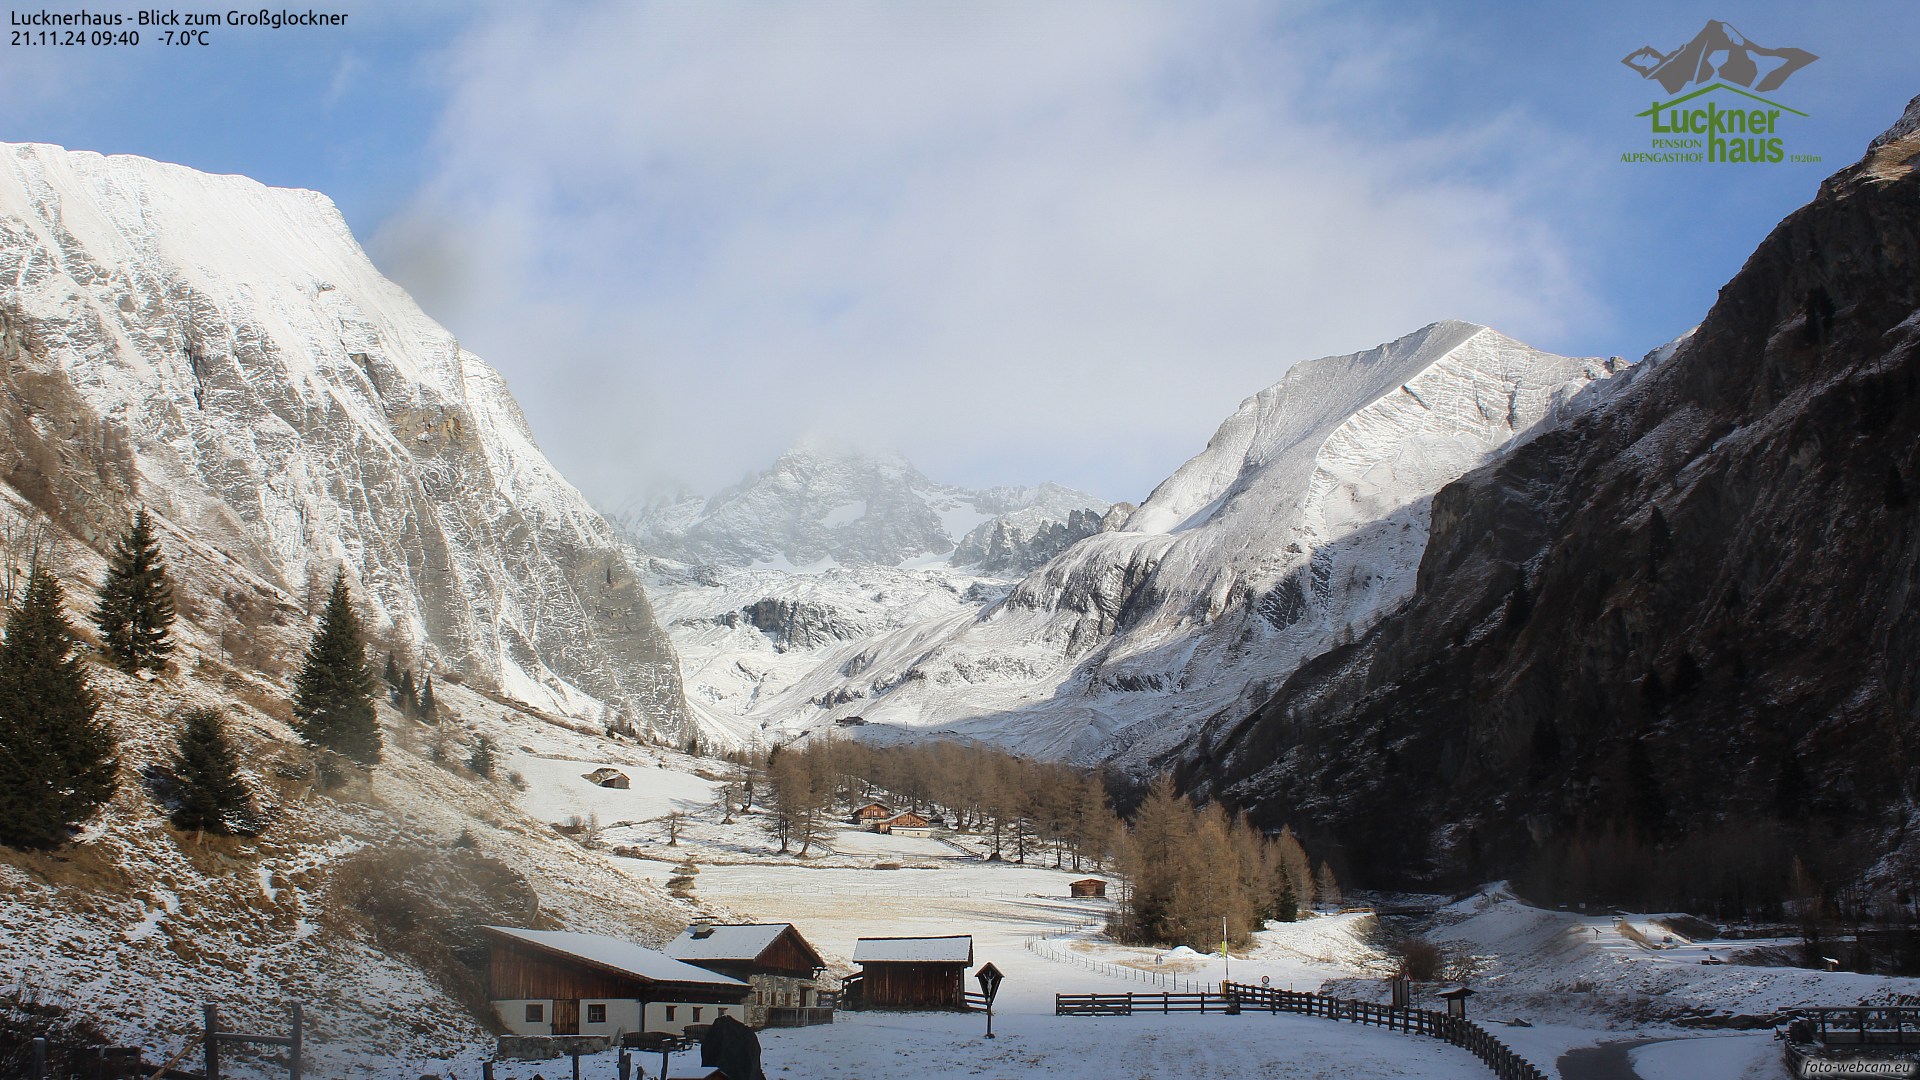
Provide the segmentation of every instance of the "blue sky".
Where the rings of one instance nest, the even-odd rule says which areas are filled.
[[[1639,3],[1581,6],[1529,3],[643,3],[354,5],[348,30],[217,30],[205,49],[10,49],[0,73],[0,138],[147,156],[329,193],[379,264],[510,380],[548,454],[597,501],[612,508],[672,479],[711,490],[811,433],[902,451],[935,478],[971,484],[1059,481],[1134,501],[1202,445],[1220,418],[1299,359],[1365,348],[1443,317],[1479,320],[1554,352],[1637,355],[1694,324],[1758,240],[1920,93],[1910,48],[1920,17],[1913,3]],[[1810,115],[1790,130],[1790,150],[1823,156],[1821,165],[1630,166],[1617,159],[1647,142],[1642,111],[1660,90],[1618,62],[1636,47],[1677,48],[1714,17],[1768,45],[1801,47],[1821,56],[1774,95]]]

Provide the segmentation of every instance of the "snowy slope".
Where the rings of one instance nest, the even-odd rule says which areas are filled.
[[[1254,699],[1299,663],[1365,626],[1409,593],[1426,537],[1430,499],[1437,489],[1571,408],[1578,391],[1622,368],[1618,361],[1565,358],[1537,351],[1484,327],[1445,321],[1370,351],[1298,364],[1282,381],[1242,403],[1203,450],[1167,480],[1117,529],[1088,537],[1025,577],[1003,601],[844,645],[781,693],[756,697],[752,714],[773,729],[805,729],[858,713],[868,737],[952,736],[991,739],[1034,753],[1085,758],[1121,757],[1141,765],[1180,743],[1208,714]]]
[[[542,456],[502,379],[374,269],[326,197],[131,157],[107,157],[42,145],[3,145],[0,152],[0,314],[30,343],[24,358],[71,384],[84,417],[130,457],[138,484],[127,496],[304,603],[341,566],[371,610],[377,632],[416,664],[463,672],[543,708],[583,715],[615,710],[665,729],[679,727],[683,712],[674,656],[657,627],[624,543]],[[62,509],[90,540],[117,517],[72,498]]]

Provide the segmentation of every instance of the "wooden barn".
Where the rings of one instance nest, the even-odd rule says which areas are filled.
[[[965,975],[973,960],[971,935],[939,937],[895,938],[860,938],[852,958],[860,967],[857,992],[861,1007],[966,1011],[969,1007],[965,997]]]
[[[1106,894],[1106,881],[1093,877],[1069,882],[1070,896],[1074,898],[1104,898]]]
[[[872,827],[873,831],[886,834],[906,836],[928,837],[932,836],[932,824],[927,818],[912,812],[904,812],[873,823]]]
[[[710,1023],[722,1014],[744,1019],[752,990],[746,982],[676,960],[661,952],[607,936],[563,931],[540,931],[491,926],[482,928],[489,940],[489,997],[507,1031],[518,1036],[594,1035],[615,1038],[635,1032],[681,1033],[688,1025]]]
[[[862,826],[866,826],[893,817],[895,812],[884,805],[876,802],[867,804],[854,811],[850,819],[850,823]]]
[[[823,999],[816,981],[828,965],[792,924],[719,924],[703,921],[694,923],[663,950],[670,957],[746,983],[753,989],[743,1019],[752,1027],[795,1027],[834,1022],[831,997]]]

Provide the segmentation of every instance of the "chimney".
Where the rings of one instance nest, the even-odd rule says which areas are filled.
[[[711,919],[703,916],[690,923],[688,930],[691,937],[695,939],[703,939],[709,937],[713,931],[713,924]]]

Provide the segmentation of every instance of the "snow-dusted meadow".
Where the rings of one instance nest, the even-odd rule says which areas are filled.
[[[981,860],[970,836],[952,840],[885,836],[848,827],[834,828],[806,859],[778,854],[753,813],[722,825],[714,797],[719,774],[682,755],[659,752],[617,764],[635,783],[629,792],[594,788],[582,775],[601,764],[546,746],[513,758],[529,785],[520,806],[551,821],[592,814],[602,823],[601,854],[628,876],[660,885],[683,860],[697,865],[695,903],[716,916],[794,922],[842,975],[859,937],[971,934],[976,965],[990,961],[1005,973],[990,1043],[981,1016],[842,1011],[832,1026],[762,1033],[769,1077],[1112,1077],[1325,1075],[1351,1078],[1491,1075],[1473,1056],[1433,1040],[1317,1018],[1255,1014],[1092,1017],[1053,1016],[1055,993],[1136,992],[1214,984],[1228,973],[1218,955],[1115,945],[1099,936],[1111,901],[1069,898],[1066,883],[1101,871]],[[1734,964],[1729,947],[1688,941],[1643,915],[1584,915],[1533,908],[1498,885],[1438,912],[1430,936],[1472,965],[1473,1014],[1513,1048],[1555,1076],[1569,1051],[1583,1051],[1563,1075],[1616,1080],[1756,1080],[1786,1076],[1772,1033],[1681,1026],[1688,1014],[1768,1014],[1796,1004],[1837,1003],[1920,992],[1920,981]],[[1381,999],[1393,963],[1379,948],[1372,914],[1321,914],[1294,924],[1270,924],[1230,966],[1233,980]],[[501,1070],[502,1080],[522,1080],[547,1067],[531,1064]],[[676,845],[668,847],[665,817],[682,814]],[[1429,985],[1419,1003],[1439,1009]]]

